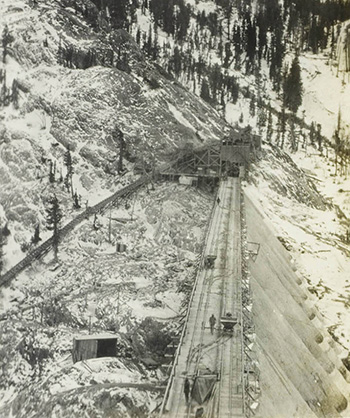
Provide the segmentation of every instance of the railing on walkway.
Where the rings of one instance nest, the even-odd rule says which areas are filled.
[[[217,192],[216,194],[212,206],[210,218],[208,222],[206,233],[203,245],[195,281],[191,294],[185,319],[184,324],[176,353],[174,359],[173,364],[162,403],[160,408],[159,417],[161,417],[165,411],[166,403],[168,402],[170,391],[175,375],[176,366],[177,366],[182,344],[187,330],[187,326],[189,318],[191,308],[193,301],[194,296],[197,288],[200,272],[200,267],[204,265],[205,249],[206,249],[210,231],[213,220],[213,215],[214,215],[217,197]]]

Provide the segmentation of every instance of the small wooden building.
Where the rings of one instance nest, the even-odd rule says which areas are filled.
[[[126,244],[120,243],[116,243],[116,252],[126,252],[127,248]]]
[[[73,340],[73,349],[72,353],[73,363],[75,362],[92,358],[109,357],[117,357],[117,345],[118,339],[116,335],[106,334],[100,334],[98,335],[87,335],[75,337]]]
[[[191,175],[181,175],[179,178],[179,184],[183,185],[194,186],[198,184],[198,176],[189,174]]]

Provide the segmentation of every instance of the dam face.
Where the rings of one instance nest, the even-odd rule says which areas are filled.
[[[252,199],[246,195],[244,199],[248,241],[259,243],[261,248],[255,261],[250,260],[248,264],[251,277],[251,287],[253,303],[253,316],[256,334],[257,351],[259,363],[261,396],[257,416],[266,418],[281,417],[325,417],[350,416],[348,403],[350,388],[348,374],[337,354],[334,342],[323,324],[322,317],[314,306],[314,298],[307,290],[302,281],[296,274],[290,261],[289,254],[275,236],[274,228],[270,222],[257,208]]]

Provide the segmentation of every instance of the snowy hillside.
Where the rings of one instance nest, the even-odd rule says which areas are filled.
[[[186,296],[193,282],[208,215],[212,206],[212,196],[179,185],[161,184],[152,191],[144,190],[132,201],[111,211],[113,244],[108,242],[109,226],[108,216],[98,218],[96,230],[88,221],[60,245],[60,265],[52,268],[52,254],[24,274],[7,290],[3,290],[1,332],[3,378],[1,402],[11,401],[8,406],[0,409],[5,416],[11,411],[19,417],[30,416],[35,411],[40,411],[41,416],[50,416],[53,409],[59,409],[60,399],[65,403],[60,416],[80,416],[77,411],[84,407],[89,414],[102,413],[109,415],[102,398],[107,397],[113,408],[126,416],[134,409],[138,417],[155,407],[159,393],[146,385],[162,384],[167,376],[160,369],[155,373],[147,369],[149,357],[158,367],[165,361],[163,353],[172,336],[177,336],[186,305]],[[88,361],[86,366],[71,364],[72,336],[87,334],[89,329],[94,333],[106,332],[118,335],[119,359]],[[115,253],[115,242],[121,242],[127,245],[127,253]]]
[[[157,405],[159,394],[144,383],[162,384],[167,376],[160,369],[155,374],[147,369],[147,358],[161,366],[165,347],[171,335],[177,335],[196,267],[213,196],[206,192],[196,193],[180,186],[161,185],[154,191],[142,190],[135,200],[123,202],[123,206],[98,219],[95,229],[89,221],[60,245],[60,266],[52,266],[52,253],[42,263],[38,263],[1,295],[2,375],[0,416],[31,416],[34,412],[47,417],[64,401],[63,416],[77,416],[82,410],[90,414],[107,413],[109,408],[119,409],[121,414],[145,414]],[[115,40],[116,51],[125,40],[134,54],[131,72],[100,64],[86,69],[64,67],[59,61],[60,44],[69,42],[82,50],[105,47],[103,37],[97,37],[84,20],[75,16],[74,9],[50,1],[37,4],[1,2],[1,33],[8,24],[12,38],[5,61],[1,66],[2,91],[13,96],[13,85],[18,93],[16,101],[9,100],[1,110],[1,146],[0,204],[1,226],[7,225],[10,232],[4,247],[4,271],[23,258],[30,244],[36,225],[40,225],[40,237],[44,239],[52,234],[46,229],[46,210],[48,197],[55,193],[63,210],[62,224],[66,223],[87,206],[91,206],[134,179],[133,169],[162,163],[178,148],[220,139],[225,125],[213,108],[186,90],[177,82],[145,59],[138,47],[125,31],[119,31],[120,39]],[[88,366],[83,370],[71,364],[70,355],[74,335],[87,333],[90,326],[93,332],[118,333],[122,359]],[[124,173],[118,175],[120,145],[113,135],[117,127],[123,133],[125,141]],[[64,161],[68,149],[73,161],[72,191],[65,183],[67,168]],[[116,243],[127,245],[127,255],[115,253]],[[73,207],[72,192],[77,193],[81,209]],[[113,220],[110,230],[108,215]]]
[[[335,65],[330,66],[328,58],[323,56],[307,54],[301,58],[301,64],[303,68],[303,84],[304,88],[303,107],[308,123],[315,122],[321,124],[323,132],[327,138],[331,139],[337,126],[338,113],[341,109],[342,117],[347,133],[350,127],[350,122],[349,118],[350,110],[349,96],[350,92],[350,87],[349,83],[343,83],[341,75],[336,78],[337,70]]]
[[[213,109],[184,89],[177,82],[165,78],[151,65],[145,61],[141,52],[126,32],[121,32],[121,38],[131,43],[135,51],[134,71],[130,74],[117,69],[100,66],[84,69],[70,69],[58,64],[59,56],[59,44],[68,40],[83,50],[94,42],[100,48],[104,47],[103,38],[99,39],[83,20],[76,17],[69,7],[58,6],[55,2],[41,2],[35,9],[23,1],[15,5],[10,2],[1,2],[1,32],[6,25],[10,25],[12,39],[7,57],[1,68],[3,76],[2,89],[11,91],[14,81],[18,86],[18,101],[2,108],[1,133],[1,165],[0,212],[2,225],[8,223],[12,233],[5,248],[7,254],[4,267],[5,271],[24,256],[19,247],[28,248],[36,223],[45,229],[45,204],[50,194],[55,192],[65,208],[64,224],[74,215],[73,202],[62,181],[66,174],[63,155],[70,149],[73,161],[73,191],[78,193],[81,206],[94,204],[127,182],[135,162],[147,164],[161,161],[175,149],[189,143],[196,145],[219,139],[224,124]],[[112,134],[117,128],[123,132],[126,145],[126,175],[122,179],[117,173],[117,163],[121,146]],[[55,171],[56,183],[48,182],[51,163]],[[120,47],[116,39],[115,48]]]
[[[303,94],[298,110],[284,109],[283,89],[295,55],[301,21],[291,24],[290,3],[271,0],[230,2],[220,1],[175,1],[166,9],[163,2],[113,2],[128,5],[122,24],[110,1],[70,0],[0,0],[0,31],[3,41],[3,60],[0,64],[0,228],[6,232],[2,248],[3,274],[37,245],[33,239],[38,226],[42,242],[53,234],[48,230],[46,210],[51,196],[56,195],[63,213],[62,226],[75,216],[136,179],[142,173],[168,162],[178,149],[202,146],[223,139],[230,125],[248,126],[264,140],[263,150],[249,168],[244,191],[265,216],[273,222],[276,235],[290,253],[296,270],[306,281],[333,337],[343,346],[342,359],[350,353],[349,302],[349,240],[350,181],[346,169],[336,175],[335,148],[331,146],[341,111],[342,143],[337,152],[348,163],[349,85],[342,71],[337,78],[337,62],[328,58],[328,40],[314,49],[303,40],[298,58]],[[24,272],[8,287],[1,290],[0,307],[0,417],[66,417],[101,416],[146,417],[159,406],[168,376],[166,348],[180,333],[215,196],[213,188],[197,189],[169,182],[148,185],[95,218],[85,220],[59,244],[59,263],[53,262],[52,251]],[[97,359],[71,364],[73,338],[91,333],[117,335],[119,355],[114,359]],[[67,153],[71,156],[72,175],[68,176]],[[314,130],[318,124],[327,141]],[[115,251],[120,244],[127,246],[125,252]],[[153,5],[162,4],[161,12]]]

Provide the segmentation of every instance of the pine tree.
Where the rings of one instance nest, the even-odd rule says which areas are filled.
[[[307,136],[305,130],[306,129],[301,129],[302,146],[302,149],[307,150]]]
[[[287,76],[285,77],[283,85],[284,106],[294,113],[296,113],[298,109],[302,102],[303,86],[302,88],[301,71],[297,55],[293,61],[289,72]]]
[[[254,21],[252,22],[249,20],[247,28],[246,39],[247,39],[247,43],[246,48],[248,61],[247,59],[247,69],[249,70],[254,68],[256,49],[256,38],[257,40],[256,31],[256,26]]]
[[[6,57],[8,53],[8,45],[14,41],[14,38],[10,32],[9,29],[7,25],[6,24],[2,33],[2,38],[3,56],[3,62],[5,65],[6,61]]]
[[[64,155],[64,163],[66,166],[67,172],[67,176],[69,176],[70,177],[73,173],[74,172],[73,168],[72,159],[70,151],[70,147],[68,145],[66,153]]]
[[[126,147],[126,145],[123,132],[120,130],[118,126],[116,126],[112,134],[113,139],[118,142],[119,146],[119,154],[118,167],[117,169],[119,174],[123,172],[123,160]]]
[[[67,191],[68,194],[70,191],[70,182],[68,177],[66,177],[68,176],[64,177],[64,182],[63,182],[65,187]]]
[[[289,123],[289,138],[290,148],[292,152],[296,152],[298,149],[299,144],[298,143],[298,138],[296,134],[295,123],[295,121],[293,117],[291,117]]]
[[[239,85],[235,77],[233,76],[232,76],[227,79],[227,88],[229,92],[230,90],[231,96],[231,100],[233,104],[236,104],[239,96]]]
[[[182,57],[179,48],[176,46],[174,50],[173,61],[173,66],[174,72],[177,77],[180,75],[182,67]]]
[[[215,64],[211,69],[210,67],[209,77],[210,87],[212,95],[212,99],[216,102],[217,98],[217,94],[222,88],[222,82],[223,84],[221,69],[219,65]]]
[[[152,55],[152,28],[150,25],[149,28],[147,40],[144,45],[143,48],[148,57]]]
[[[310,128],[309,136],[310,138],[310,143],[313,147],[314,146],[316,134],[315,126],[314,122],[312,122]]]
[[[266,126],[267,118],[266,112],[263,106],[260,105],[259,109],[258,110],[258,125],[259,135],[262,136],[263,128]]]
[[[136,34],[136,43],[140,46],[141,35],[141,31],[139,26]]]
[[[97,215],[95,212],[94,216],[93,227],[96,231],[97,229],[98,231],[99,227],[97,223]]]
[[[175,33],[177,41],[183,42],[181,41],[185,40],[185,36],[186,37],[190,22],[191,12],[191,8],[189,5],[185,5],[184,1],[182,0],[177,0],[177,5],[179,9],[175,19],[176,33]]]
[[[154,40],[152,50],[152,58],[155,62],[158,59],[159,55],[159,50],[160,50],[158,42],[158,35],[156,30],[156,26],[155,25]]]
[[[253,95],[250,101],[249,112],[250,112],[250,116],[253,117],[255,116],[255,100],[256,100],[254,95]]]
[[[318,53],[319,42],[318,41],[318,31],[317,20],[315,16],[312,19],[311,24],[310,31],[309,29],[308,43],[308,47],[312,49],[312,51],[314,54]]]
[[[223,118],[225,118],[226,110],[226,104],[225,91],[223,90],[221,90],[220,103],[222,107],[222,110]]]
[[[73,205],[75,209],[80,209],[81,207],[80,202],[79,204],[79,199],[77,193],[78,192],[75,192],[73,198],[73,203],[74,201]]]
[[[241,64],[242,44],[241,28],[237,24],[237,27],[235,24],[233,31],[233,42],[235,50],[235,69],[239,71]]]
[[[41,240],[40,235],[40,224],[37,224],[35,228],[34,234],[31,240],[33,244],[36,244]]]
[[[160,26],[161,25],[164,14],[164,6],[163,1],[159,0],[150,0],[149,3],[149,8],[152,14],[153,14],[154,22],[158,25]]]
[[[277,142],[281,147],[283,150],[285,140],[286,126],[287,119],[284,105],[282,105],[282,108],[280,114],[279,112],[278,125],[278,135]]]
[[[280,6],[278,6],[278,1],[276,1],[277,6],[274,13],[267,9],[268,11],[267,15],[270,19],[269,26],[272,32],[271,37],[271,41],[269,51],[270,73],[270,78],[273,82],[273,86],[276,91],[279,91],[281,82],[281,72],[285,50],[285,43],[283,37],[284,32]]]
[[[202,82],[201,89],[200,97],[204,100],[209,103],[211,102],[211,99],[209,90],[209,86],[207,80],[204,79]]]
[[[268,33],[267,23],[265,15],[266,14],[261,11],[260,11],[257,17],[257,25],[259,29],[258,38],[258,58],[260,62],[263,57],[265,58],[266,56],[267,44],[267,31]]]
[[[13,79],[12,88],[12,92],[11,96],[13,105],[15,109],[18,109],[19,107],[19,94],[18,83],[16,79]]]
[[[129,24],[128,17],[130,6],[130,2],[127,0],[108,0],[106,3],[110,12],[111,22],[114,28],[119,29],[123,28],[127,29]]]
[[[7,75],[6,70],[2,71],[0,69],[0,83],[2,83],[2,86],[0,90],[0,106],[6,106],[9,104],[8,95],[8,89],[6,84]]]
[[[269,111],[267,121],[266,137],[266,141],[268,142],[272,142],[273,128],[273,121],[271,109],[269,106]]]
[[[72,177],[74,172],[72,157],[70,152],[70,148],[68,145],[66,153],[64,155],[64,163],[66,167],[66,175],[65,182],[67,189],[68,192],[70,187],[72,194],[73,197]]]
[[[55,175],[53,163],[54,162],[50,161],[50,166],[49,179],[50,183],[54,183],[55,181]]]
[[[166,6],[166,8],[164,12],[163,23],[163,28],[166,33],[169,34],[173,35],[175,27],[174,26],[174,4],[173,0],[168,0]]]
[[[231,49],[231,45],[228,41],[226,44],[225,42],[225,55],[224,62],[223,64],[224,68],[229,68],[231,60],[232,54]]]
[[[321,125],[319,124],[317,124],[316,139],[316,143],[317,141],[319,151],[322,153],[323,149],[322,144],[322,140]]]
[[[219,24],[218,17],[217,13],[209,13],[207,23],[208,29],[209,29],[211,34],[213,37],[217,37],[219,30]],[[220,41],[222,42],[222,37],[220,37]]]
[[[46,222],[47,220],[47,228],[53,231],[53,245],[55,260],[56,262],[58,259],[58,247],[60,235],[59,227],[62,218],[62,214],[60,206],[56,195],[53,195],[48,202],[49,206],[46,210],[47,214]]]
[[[227,37],[229,40],[231,36],[230,32],[231,26],[231,17],[234,4],[234,1],[232,0],[221,0],[215,2],[220,5],[223,9],[224,21],[225,19],[226,23],[227,28],[226,29],[227,33]]]

